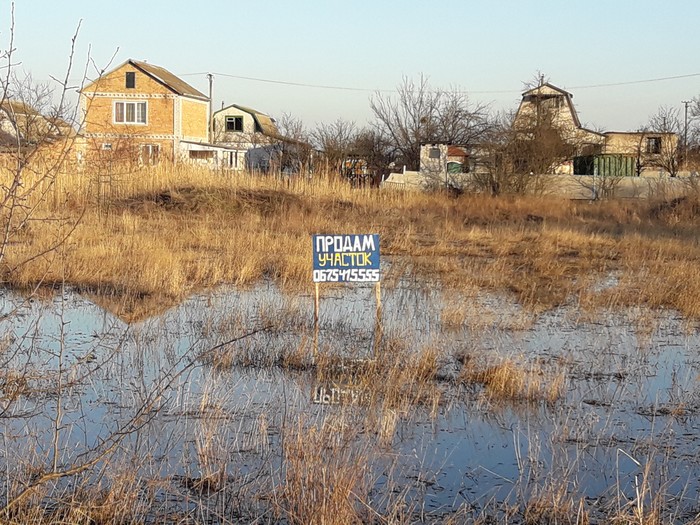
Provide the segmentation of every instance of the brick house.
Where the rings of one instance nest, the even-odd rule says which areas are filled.
[[[87,159],[108,158],[154,165],[162,158],[176,162],[184,158],[208,161],[215,158],[220,149],[209,144],[209,98],[164,68],[145,62],[130,59],[86,86],[80,92],[80,106],[83,117],[81,153]]]
[[[650,130],[631,132],[617,132],[613,131],[599,132],[588,129],[582,126],[573,102],[572,94],[545,81],[536,87],[524,92],[513,123],[514,130],[526,133],[533,125],[544,121],[559,131],[564,141],[575,146],[576,153],[574,158],[556,167],[555,172],[584,175],[600,174],[600,170],[627,175],[642,175],[645,171],[654,174],[665,172],[674,175],[678,168],[677,152],[678,138],[675,133],[657,132]],[[612,171],[601,168],[610,165],[615,167]]]
[[[635,175],[664,173],[668,173],[675,176],[680,168],[678,153],[678,145],[679,139],[677,133],[646,130],[631,132],[625,132],[609,131],[605,132],[606,141],[603,153],[607,154],[622,155],[633,159]]]
[[[3,162],[22,160],[23,163],[30,159],[46,163],[52,167],[58,163],[62,164],[73,160],[72,155],[72,147],[76,138],[76,131],[67,121],[57,115],[57,111],[53,111],[48,116],[28,103],[19,100],[5,99],[0,102],[0,156]]]

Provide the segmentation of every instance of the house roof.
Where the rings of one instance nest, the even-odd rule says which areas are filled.
[[[251,108],[236,104],[232,104],[215,112],[214,115],[228,110],[232,108],[235,108],[251,115],[262,133],[266,136],[280,140],[289,140],[281,135],[273,119],[268,115]]]
[[[677,135],[673,132],[668,132],[648,130],[642,130],[640,131],[607,131],[602,134],[605,135],[662,135]]]
[[[540,97],[545,98],[560,97],[564,97],[573,119],[575,126],[580,129],[583,129],[576,110],[573,104],[573,94],[570,93],[556,86],[547,82],[537,86],[522,93],[521,107],[527,96],[528,97]]]
[[[579,129],[588,133],[595,134],[601,136],[605,136],[606,132],[602,132],[591,129],[584,127],[580,126]]]
[[[35,116],[40,114],[35,108],[28,104],[22,101],[18,100],[11,99],[7,99],[0,103],[0,110],[9,116],[10,115],[24,115]]]
[[[468,154],[465,147],[459,146],[448,145],[447,155],[450,156],[464,156],[464,157],[468,156]]]
[[[104,75],[108,75],[118,70],[126,65],[130,65],[158,82],[178,95],[200,99],[205,101],[209,101],[208,97],[166,69],[162,67],[142,61],[129,59]],[[92,81],[89,85],[84,87],[83,91],[98,81]]]
[[[27,143],[51,141],[61,138],[76,136],[75,128],[67,121],[57,116],[47,116],[26,102],[12,99],[7,99],[0,103],[0,121],[7,120],[13,131],[4,128],[0,141],[4,146],[9,137],[13,145],[17,144],[16,134],[21,135],[21,141]]]
[[[542,84],[528,90],[522,93],[523,96],[530,95],[544,95],[551,94],[554,92],[571,97],[573,97],[573,94],[562,89],[547,82]]]

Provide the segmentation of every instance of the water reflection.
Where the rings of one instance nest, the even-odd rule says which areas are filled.
[[[700,338],[675,314],[632,311],[583,314],[572,305],[538,315],[525,311],[506,297],[483,294],[459,295],[432,287],[401,283],[384,292],[383,335],[418,350],[430,346],[441,350],[441,400],[437,410],[420,405],[404,413],[384,411],[386,434],[378,437],[365,423],[370,408],[363,403],[314,404],[317,386],[311,369],[280,367],[288,349],[308,349],[313,328],[311,296],[286,296],[270,285],[244,290],[222,290],[197,296],[158,317],[127,325],[75,293],[67,292],[47,302],[24,302],[6,291],[0,300],[4,341],[2,363],[3,494],[14,491],[11,480],[36,480],[36,470],[96,463],[80,474],[93,481],[109,446],[109,468],[123,470],[144,486],[153,483],[152,497],[167,509],[187,510],[194,490],[215,508],[214,494],[235,491],[239,518],[269,511],[269,505],[252,494],[279,492],[289,457],[284,447],[292,428],[333,427],[328,435],[348,440],[343,445],[368,455],[371,484],[367,503],[382,514],[400,501],[412,512],[438,516],[464,509],[499,509],[501,504],[526,504],[545,494],[561,494],[584,502],[591,515],[607,516],[623,501],[635,501],[643,482],[647,499],[655,494],[674,507],[678,520],[699,501],[697,445],[700,396],[697,386]],[[553,403],[497,402],[485,397],[481,388],[456,381],[465,352],[476,359],[495,355],[513,358],[538,370],[563,370],[566,378],[563,398]],[[363,359],[372,357],[375,315],[372,287],[326,289],[321,305],[319,350]],[[215,367],[205,357],[215,348],[228,348],[238,357],[226,367]]]

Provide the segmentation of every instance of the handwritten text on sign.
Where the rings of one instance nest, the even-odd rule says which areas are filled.
[[[380,278],[380,264],[379,235],[375,234],[313,235],[313,282],[378,282]]]

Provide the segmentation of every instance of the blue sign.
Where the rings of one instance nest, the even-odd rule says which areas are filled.
[[[380,257],[379,234],[345,234],[343,235],[313,235],[313,282],[380,282]]]

